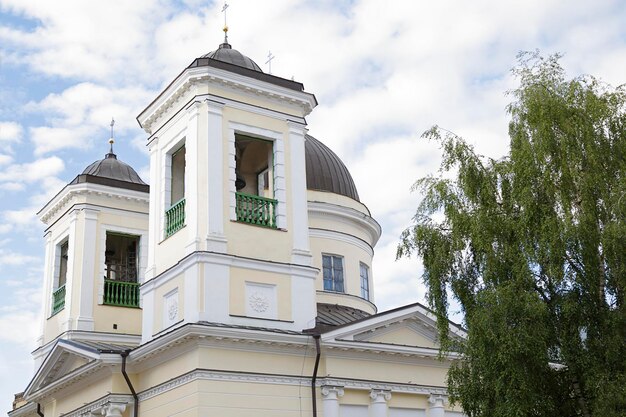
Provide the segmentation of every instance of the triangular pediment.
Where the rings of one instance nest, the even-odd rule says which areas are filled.
[[[369,347],[374,350],[384,349],[386,345],[391,349],[398,348],[437,352],[439,350],[438,335],[435,316],[429,309],[420,304],[416,303],[378,314],[329,330],[322,335],[322,340],[328,345],[336,344],[345,347],[356,344],[362,349]],[[450,335],[454,338],[465,338],[465,332],[460,326],[450,323]]]
[[[25,392],[26,397],[53,384],[62,379],[67,375],[74,373],[79,369],[84,367],[99,360],[101,355],[98,351],[86,348],[79,343],[65,340],[59,340],[50,352],[40,367],[31,381]]]

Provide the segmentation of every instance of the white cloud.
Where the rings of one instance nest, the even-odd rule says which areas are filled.
[[[0,142],[19,142],[21,139],[23,134],[23,130],[22,126],[18,123],[14,122],[0,122]]]
[[[11,155],[0,154],[0,166],[5,165],[12,162],[13,161],[13,157],[9,156]]]
[[[34,183],[62,172],[65,166],[63,160],[56,156],[46,158],[42,158],[29,163],[10,165],[0,172],[0,182],[23,183]]]

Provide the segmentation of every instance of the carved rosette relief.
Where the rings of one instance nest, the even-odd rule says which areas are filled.
[[[249,297],[248,302],[251,308],[256,312],[263,313],[267,311],[269,307],[269,301],[267,296],[257,291],[252,293]]]

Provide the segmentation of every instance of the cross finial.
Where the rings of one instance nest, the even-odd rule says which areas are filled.
[[[223,30],[225,35],[224,42],[224,43],[228,43],[228,37],[227,39],[228,33],[227,19],[227,15],[226,11],[229,6],[225,1],[222,10],[220,11],[224,13],[224,25]]]
[[[271,76],[271,61],[275,58],[272,54],[270,50],[268,53],[268,58],[266,62],[265,63],[269,65],[269,73]]]
[[[113,117],[110,123],[110,126],[111,132],[109,141],[108,141],[110,145],[110,149],[109,153],[112,154],[114,153],[113,150],[114,136],[114,127],[115,121]]]

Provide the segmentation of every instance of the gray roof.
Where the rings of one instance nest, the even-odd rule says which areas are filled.
[[[142,180],[134,169],[129,165],[117,159],[115,153],[109,152],[104,159],[96,161],[85,168],[83,172],[74,179],[70,184],[86,183],[94,183],[135,190],[149,192],[149,186]]]
[[[220,61],[247,68],[262,73],[262,69],[251,59],[235,49],[228,43],[221,43],[219,48],[206,54],[201,56],[201,58],[209,58]]]
[[[352,178],[347,168],[337,155],[328,147],[310,135],[306,135],[305,147],[306,177],[307,189],[331,192],[349,197],[360,202],[356,187]]]
[[[351,323],[371,316],[370,314],[358,309],[346,306],[335,304],[318,303],[317,308],[316,327],[319,328],[325,329]]]

